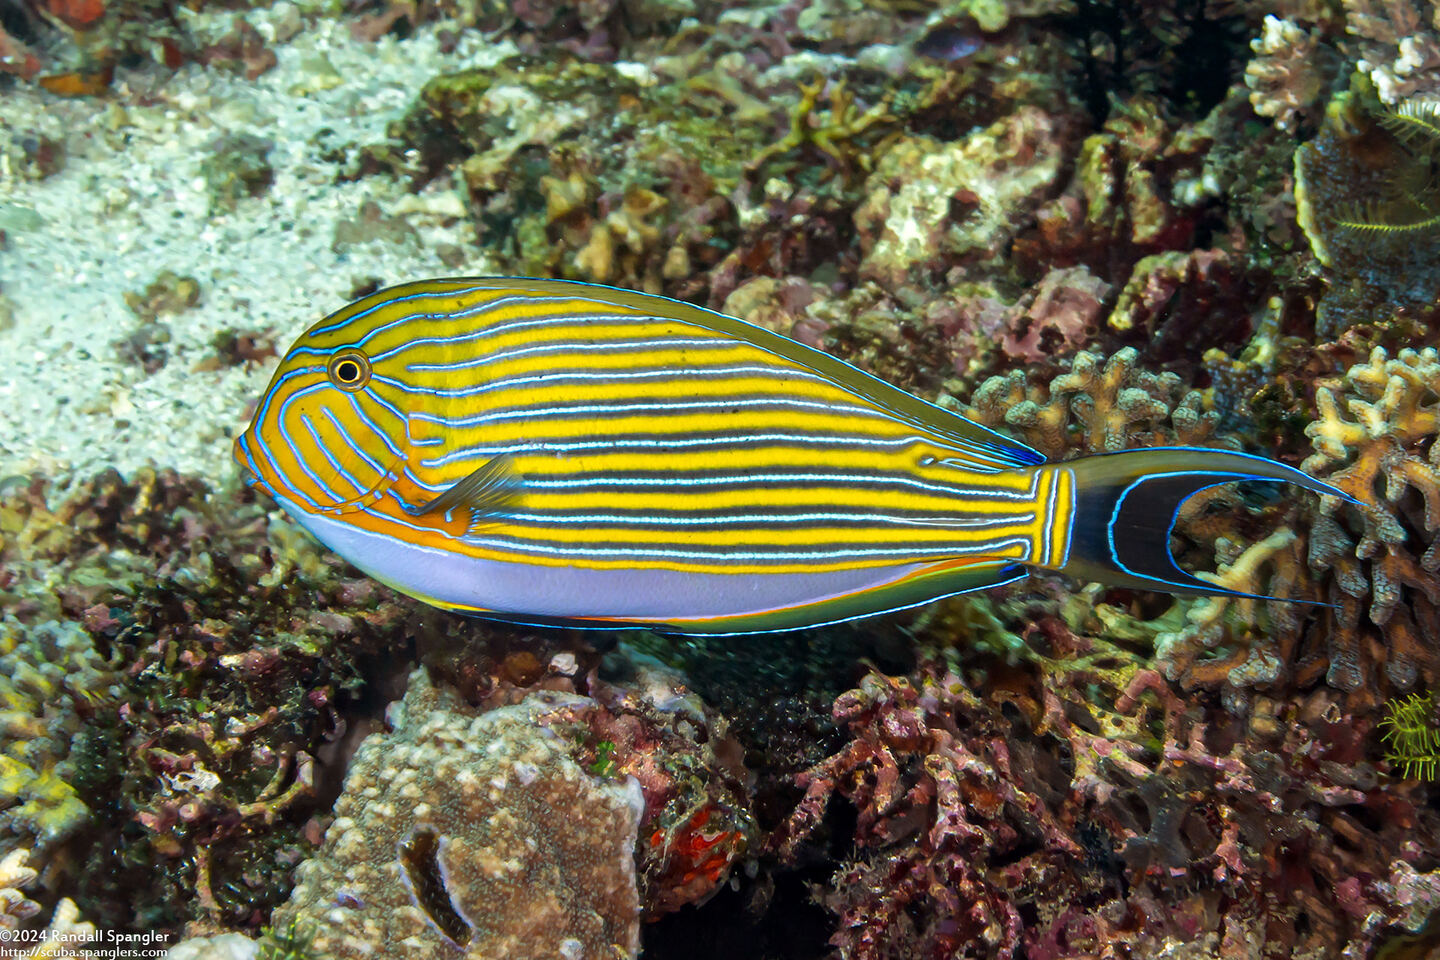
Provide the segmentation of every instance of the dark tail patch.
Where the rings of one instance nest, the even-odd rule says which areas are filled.
[[[1078,579],[1178,594],[1224,595],[1260,599],[1276,598],[1224,588],[1194,576],[1176,565],[1168,544],[1181,503],[1200,490],[1227,482],[1251,480],[1289,482],[1321,494],[1332,495],[1354,502],[1352,497],[1289,466],[1259,456],[1201,448],[1164,447],[1093,456],[1062,465],[1074,472],[1076,493],[1069,557],[1060,570]]]

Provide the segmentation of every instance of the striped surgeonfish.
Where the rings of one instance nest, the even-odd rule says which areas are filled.
[[[504,278],[415,281],[367,296],[313,325],[286,354],[234,453],[247,475],[324,544],[379,581],[440,607],[527,623],[612,627],[639,625],[690,633],[756,632],[823,624],[898,609],[1052,570],[1109,584],[1174,592],[1229,593],[1176,567],[1168,547],[1178,504],[1201,488],[1233,480],[1283,480],[1335,497],[1343,492],[1262,456],[1198,448],[1153,448],[1052,463],[1020,443],[915,397],[826,354],[740,320],[665,298],[577,282]]]

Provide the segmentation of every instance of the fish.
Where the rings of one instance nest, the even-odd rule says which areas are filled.
[[[319,541],[371,577],[427,603],[461,613],[532,625],[648,629],[675,634],[744,634],[814,627],[891,612],[1053,571],[1083,582],[1174,593],[1257,597],[1201,580],[1176,565],[1168,544],[1181,502],[1203,488],[1232,481],[1284,481],[1323,495],[1353,499],[1331,485],[1263,456],[1200,447],[1154,447],[1051,462],[1031,447],[897,388],[835,357],[734,317],[665,297],[575,281],[484,277],[410,281],[361,298],[312,325],[285,354],[233,451],[243,475]]]

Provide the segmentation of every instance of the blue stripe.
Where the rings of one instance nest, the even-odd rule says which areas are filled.
[[[500,350],[475,359],[450,363],[415,363],[405,365],[408,371],[458,370],[479,367],[524,356],[566,351],[587,354],[603,351],[639,351],[659,347],[698,347],[735,349],[750,345],[735,339],[677,338],[597,342],[590,341],[566,341],[537,346]],[[371,359],[377,362],[405,350],[415,343],[422,342],[417,340],[392,349]],[[763,367],[767,372],[777,367]],[[496,331],[486,330],[487,335]]]
[[[393,304],[428,298],[437,298],[449,296],[461,296],[482,290],[495,289],[494,284],[466,287],[445,291],[428,290],[419,293],[389,297],[345,319],[327,326],[313,328],[308,335],[314,337],[340,329],[364,318],[375,312]]]
[[[493,515],[498,518],[519,523],[609,525],[626,526],[715,526],[737,524],[752,524],[759,527],[812,522],[856,522],[908,526],[980,529],[1032,523],[1035,519],[1035,513],[1020,513],[996,519],[978,519],[959,517],[913,518],[872,513],[858,513],[746,514],[729,516],[717,513],[694,516],[663,516],[647,514],[625,515],[618,514],[570,515],[559,516],[537,511],[511,511]]]
[[[316,447],[340,477],[342,477],[356,490],[357,494],[364,494],[367,488],[354,478],[333,455],[312,424],[308,415],[302,413],[301,421],[310,435]],[[347,498],[337,498],[342,501]]]
[[[637,439],[611,439],[573,443],[552,442],[469,447],[434,458],[421,461],[422,466],[432,468],[466,460],[485,459],[501,454],[570,452],[584,450],[616,451],[626,449],[668,449],[713,446],[733,446],[739,441],[809,445],[867,446],[879,448],[891,448],[920,443],[931,444],[929,438],[907,437],[884,440],[863,437],[811,436],[800,434],[748,434],[741,436],[721,436],[651,440]]]
[[[673,411],[718,410],[757,407],[777,407],[847,413],[860,417],[880,418],[890,421],[890,417],[872,408],[844,406],[837,404],[809,401],[798,401],[778,396],[773,398],[740,399],[729,398],[700,402],[682,402],[664,401],[648,403],[613,404],[597,404],[513,409],[458,418],[452,418],[420,413],[412,414],[413,419],[455,428],[519,419],[526,420],[538,420],[578,414],[619,414],[641,412],[663,413]]]
[[[571,545],[550,546],[517,539],[467,535],[460,538],[467,544],[501,550],[553,556],[571,557],[580,556],[612,559],[624,557],[714,561],[718,559],[734,562],[836,562],[861,557],[887,557],[912,558],[921,563],[925,554],[937,557],[986,556],[1012,546],[1028,548],[1030,541],[1023,537],[1012,537],[972,544],[967,543],[962,550],[953,544],[925,545],[921,547],[905,546],[892,548],[847,548],[828,551],[779,551],[766,553],[736,552],[721,553],[722,546],[713,551],[696,551],[636,548],[582,548]],[[1007,562],[1021,562],[1012,558],[996,557]]]

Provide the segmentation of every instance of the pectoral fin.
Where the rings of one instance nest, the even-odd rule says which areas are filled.
[[[440,513],[462,506],[480,515],[497,511],[513,501],[519,493],[521,482],[510,457],[502,455],[490,460],[440,495],[420,506],[417,515]]]
[[[458,507],[469,514],[469,528],[500,512],[515,502],[522,488],[522,479],[515,470],[511,457],[501,455],[490,460],[437,496],[417,504],[402,502],[405,512],[413,517],[444,518]]]

